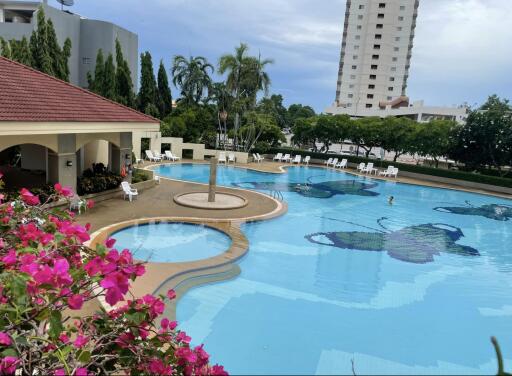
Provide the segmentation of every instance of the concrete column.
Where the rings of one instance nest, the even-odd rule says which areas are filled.
[[[1,23],[5,22],[4,13],[4,9],[2,8],[0,8],[0,23]]]
[[[131,164],[132,156],[132,132],[121,132],[120,135],[120,148],[112,144],[111,147],[110,158],[110,167],[113,172],[119,174],[124,166]]]
[[[217,166],[217,159],[218,158],[214,157],[210,159],[210,168],[209,187],[208,202],[215,202],[216,188]]]
[[[160,154],[161,150],[161,146],[162,142],[161,132],[152,132],[148,135],[150,136],[150,149],[153,151],[157,150]]]
[[[75,190],[76,190],[77,177],[76,166],[77,162],[76,153],[76,134],[62,134],[58,136],[58,148],[57,153],[49,153],[48,158],[48,175],[50,183],[60,183],[64,186],[68,186]]]

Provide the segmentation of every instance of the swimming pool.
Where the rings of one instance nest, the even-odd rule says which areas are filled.
[[[127,248],[131,250],[135,258],[139,260],[155,262],[183,262],[200,260],[216,256],[226,251],[231,246],[231,240],[229,236],[217,230],[205,226],[185,223],[159,222],[131,226],[118,231],[112,234],[112,237],[116,239],[116,244],[118,248]]]
[[[352,373],[352,359],[356,374],[483,374],[496,372],[495,356],[488,337],[497,335],[508,364],[512,361],[512,215],[510,200],[458,191],[380,181],[312,167],[290,167],[287,174],[268,174],[230,167],[219,167],[218,182],[223,185],[258,189],[264,192],[274,189],[281,190],[288,205],[288,213],[276,219],[241,226],[250,242],[249,253],[240,261],[241,275],[234,280],[193,288],[178,302],[177,313],[180,327],[190,333],[195,342],[204,342],[214,361],[223,364],[232,374],[319,374]],[[209,170],[207,165],[158,166],[155,171],[160,176],[207,183]],[[389,206],[387,198],[393,194],[395,203]],[[307,190],[297,187],[307,182],[311,188]]]

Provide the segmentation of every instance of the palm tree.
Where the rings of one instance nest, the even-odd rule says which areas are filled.
[[[198,56],[187,59],[181,55],[174,56],[172,67],[173,84],[182,91],[181,92],[182,100],[189,104],[198,104],[204,96],[205,90],[210,90],[212,81],[210,76],[214,71],[214,67],[204,57]]]
[[[225,83],[221,82],[213,83],[210,99],[216,104],[217,110],[219,133],[219,144],[223,142],[224,149],[226,148],[227,134],[227,123],[228,111],[230,108],[233,101],[233,98]]]
[[[256,98],[259,91],[264,90],[266,94],[270,85],[270,79],[265,70],[266,65],[273,63],[273,60],[268,59],[262,60],[260,56],[256,57],[248,56],[249,45],[242,43],[237,48],[236,46],[234,55],[228,54],[221,56],[218,70],[220,74],[227,73],[226,86],[230,91],[234,98],[235,116],[235,149],[238,145],[238,130],[240,126],[241,114],[248,108],[253,108],[256,104]]]

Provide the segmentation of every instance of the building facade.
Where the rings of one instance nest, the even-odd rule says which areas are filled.
[[[325,109],[328,114],[347,114],[353,117],[385,116],[406,116],[418,121],[424,122],[434,119],[447,119],[463,122],[467,111],[465,107],[449,107],[425,106],[422,101],[417,101],[411,105],[406,93],[411,61],[416,21],[418,16],[419,0],[347,0],[345,16],[336,95],[333,105]]]
[[[109,22],[88,19],[75,14],[52,7],[43,2],[36,1],[32,2],[0,0],[0,36],[6,40],[15,39],[29,38],[33,31],[37,26],[36,12],[42,6],[47,18],[51,19],[54,25],[59,44],[62,46],[67,37],[72,41],[72,52],[69,60],[70,82],[75,85],[83,87],[88,87],[87,72],[94,71],[97,53],[100,48],[106,57],[110,52],[115,56],[115,40],[119,40],[122,47],[124,56],[130,67],[134,88],[138,87],[138,35]]]

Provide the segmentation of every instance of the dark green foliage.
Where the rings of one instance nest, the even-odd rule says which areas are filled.
[[[100,49],[97,54],[96,59],[96,63],[95,67],[94,78],[89,71],[87,77],[88,81],[89,90],[101,95],[104,86],[103,81],[104,83],[104,76],[105,64],[104,57],[102,49]]]
[[[169,85],[168,78],[163,61],[161,61],[158,72],[158,108],[161,118],[163,119],[171,113],[172,109],[172,96],[171,91]]]
[[[149,180],[149,175],[148,177],[147,171],[143,170],[135,169],[133,173],[132,180],[131,182],[133,183],[137,183]]]
[[[90,168],[84,171],[82,176],[78,178],[77,190],[79,195],[101,192],[112,189],[117,189],[123,180],[121,176],[107,170],[107,168],[101,163],[96,163]]]
[[[103,75],[103,80],[102,84],[103,84],[100,94],[106,98],[113,100],[117,100],[116,87],[116,69],[114,65],[114,60],[112,54],[109,54],[105,63]]]
[[[202,56],[191,57],[187,60],[184,56],[178,55],[173,58],[172,68],[173,84],[180,89],[182,98],[180,100],[184,102],[187,105],[197,105],[205,98],[205,94],[211,89],[212,83],[210,74],[213,74],[214,70],[213,66]]]
[[[135,97],[132,80],[131,73],[128,63],[124,58],[121,45],[118,39],[116,39],[116,74],[115,72],[116,80],[116,101],[120,103],[129,107],[135,107]]]
[[[140,90],[138,95],[137,104],[138,110],[147,114],[157,117],[159,116],[158,105],[158,93],[157,86],[154,74],[151,54],[149,52],[141,53],[141,67]]]

